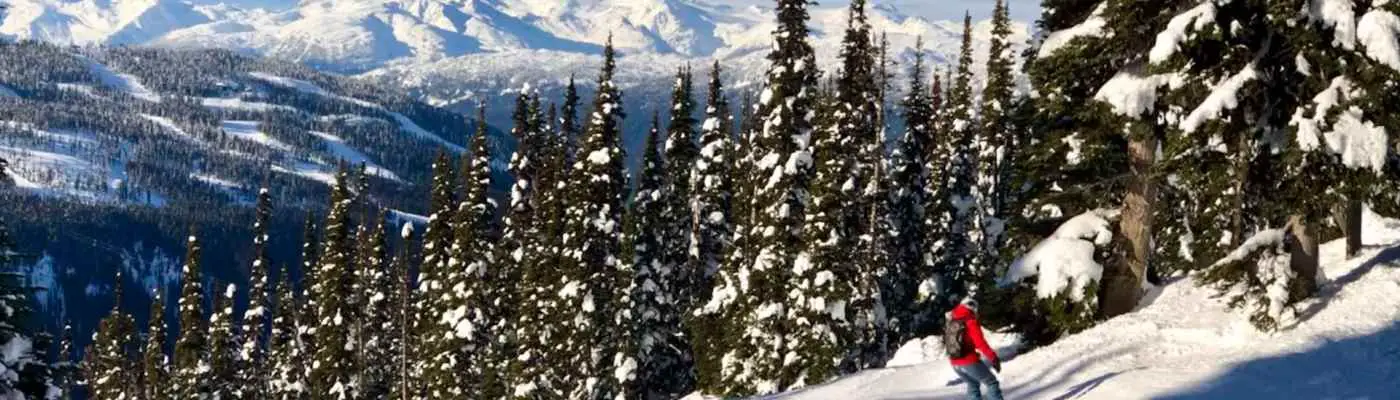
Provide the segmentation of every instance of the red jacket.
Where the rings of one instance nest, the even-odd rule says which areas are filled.
[[[951,313],[951,317],[956,320],[964,321],[966,325],[966,332],[970,341],[976,350],[961,357],[954,358],[950,358],[951,364],[955,366],[961,366],[970,365],[979,362],[979,352],[984,356],[989,363],[993,363],[997,361],[997,354],[988,344],[985,339],[981,328],[973,312],[962,304],[955,307]]]

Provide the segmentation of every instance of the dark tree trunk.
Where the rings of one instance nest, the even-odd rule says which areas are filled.
[[[1362,203],[1353,196],[1349,196],[1343,203],[1337,205],[1333,210],[1333,217],[1346,239],[1346,254],[1348,258],[1352,258],[1358,255],[1362,248]]]
[[[1290,253],[1291,267],[1297,275],[1294,294],[1300,298],[1311,297],[1317,290],[1317,273],[1319,268],[1317,230],[1312,224],[1308,222],[1306,217],[1301,215],[1295,215],[1290,217],[1287,229],[1290,234],[1287,246]]]
[[[1141,297],[1143,283],[1147,275],[1152,249],[1153,216],[1157,189],[1151,171],[1155,161],[1156,139],[1150,136],[1142,138],[1133,138],[1129,143],[1130,168],[1132,176],[1127,188],[1119,229],[1125,240],[1126,251],[1122,251],[1122,258],[1109,264],[1105,273],[1104,291],[1100,307],[1105,317],[1112,317],[1130,312],[1136,308]]]

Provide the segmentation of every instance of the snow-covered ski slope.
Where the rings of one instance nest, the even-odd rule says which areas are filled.
[[[1001,379],[1008,399],[1400,399],[1400,221],[1380,218],[1368,211],[1364,221],[1366,249],[1357,258],[1345,259],[1342,241],[1325,244],[1321,251],[1323,285],[1319,296],[1298,306],[1298,325],[1276,334],[1259,333],[1247,323],[1243,312],[1229,310],[1222,301],[1211,298],[1215,291],[1197,286],[1191,279],[1178,280],[1151,291],[1139,311],[1104,322],[1097,327],[1005,361]],[[963,387],[937,351],[925,351],[932,357],[922,364],[867,371],[835,382],[768,398],[790,400],[835,399],[929,400],[962,399]]]

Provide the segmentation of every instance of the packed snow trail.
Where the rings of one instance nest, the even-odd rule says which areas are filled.
[[[1274,335],[1257,332],[1247,321],[1244,311],[1229,310],[1211,289],[1199,287],[1190,279],[1177,280],[1150,291],[1138,310],[1052,344],[1006,360],[1000,377],[1007,399],[1231,399],[1254,398],[1299,399],[1393,399],[1400,391],[1400,221],[1383,219],[1368,211],[1364,220],[1366,249],[1355,259],[1344,259],[1345,243],[1336,240],[1321,247],[1321,291],[1317,297],[1298,305],[1299,324]],[[797,400],[834,399],[926,400],[963,399],[964,388],[937,351],[923,351],[929,356],[920,364],[867,371],[824,385],[766,398]]]

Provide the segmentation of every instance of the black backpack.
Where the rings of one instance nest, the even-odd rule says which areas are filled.
[[[964,320],[956,319],[950,316],[946,319],[942,338],[943,346],[947,355],[952,358],[959,358],[967,355],[975,351],[968,338],[966,323]]]

